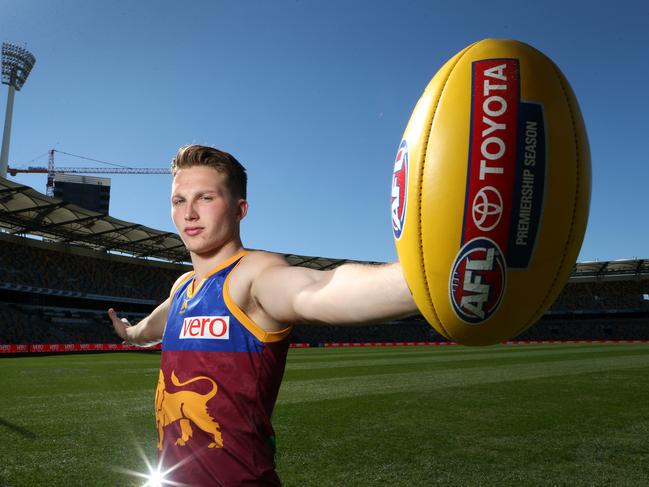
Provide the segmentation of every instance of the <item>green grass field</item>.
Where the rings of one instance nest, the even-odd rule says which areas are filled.
[[[564,344],[556,345],[515,345],[483,348],[445,347],[404,347],[291,350],[274,420],[278,438],[278,470],[286,486],[445,485],[468,486],[502,485],[623,486],[649,485],[649,344]],[[0,486],[130,486],[144,483],[119,470],[146,471],[146,461],[155,461],[155,424],[153,404],[159,361],[157,353],[116,353],[13,358],[0,358]]]

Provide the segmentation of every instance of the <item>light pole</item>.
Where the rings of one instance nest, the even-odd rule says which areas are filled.
[[[2,83],[9,85],[2,145],[0,156],[0,177],[6,178],[7,172],[13,106],[15,91],[20,91],[36,61],[34,56],[30,52],[23,48],[13,44],[7,43],[2,43]]]

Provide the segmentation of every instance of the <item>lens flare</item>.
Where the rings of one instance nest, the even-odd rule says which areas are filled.
[[[154,470],[150,472],[146,483],[141,487],[162,487],[165,485],[171,485],[165,482],[165,478],[163,474],[159,471],[160,465]]]
[[[185,486],[188,484],[177,482],[167,478],[166,477],[172,472],[183,465],[183,464],[190,459],[186,459],[162,471],[163,460],[163,456],[160,457],[158,463],[154,466],[149,460],[139,446],[135,446],[138,452],[143,461],[146,465],[148,471],[147,473],[121,468],[115,468],[116,471],[135,477],[143,479],[145,483],[143,483],[141,487],[163,487],[172,486],[176,487]]]

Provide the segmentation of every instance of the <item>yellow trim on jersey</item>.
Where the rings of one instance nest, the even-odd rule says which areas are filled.
[[[195,281],[187,288],[186,295],[188,299],[191,299],[200,289],[205,281],[210,277],[230,265],[238,259],[244,256],[247,252],[246,250],[242,250],[237,253],[219,264],[214,268],[196,285]]]
[[[194,274],[193,270],[181,275],[174,284],[170,293],[170,297],[173,301],[173,298],[175,294],[179,288],[184,283],[190,278],[194,275]]]
[[[223,290],[223,296],[226,306],[231,313],[236,317],[239,322],[259,340],[264,343],[281,341],[288,336],[293,327],[291,326],[276,332],[270,332],[265,330],[258,325],[240,308],[236,304],[230,295],[229,286],[229,282],[232,275],[232,271],[227,277],[224,283]]]

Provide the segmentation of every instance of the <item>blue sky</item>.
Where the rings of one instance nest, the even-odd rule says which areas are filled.
[[[588,2],[554,1],[305,1],[70,1],[0,0],[0,40],[25,45],[37,58],[35,69],[15,101],[10,166],[46,165],[49,148],[136,167],[165,167],[179,146],[192,142],[213,145],[233,153],[248,168],[251,212],[242,226],[245,246],[317,256],[385,261],[396,258],[390,227],[389,196],[393,160],[410,113],[429,80],[448,58],[470,43],[486,37],[514,38],[531,44],[551,57],[567,76],[579,100],[589,134],[593,167],[593,187],[590,220],[579,261],[649,257],[647,118],[649,107],[646,85],[649,75],[649,3],[645,1]],[[111,215],[164,230],[174,230],[169,215],[169,176],[112,176]],[[13,178],[44,192],[44,175]],[[57,166],[96,165],[57,153]],[[4,117],[7,88],[1,85],[0,108]]]

